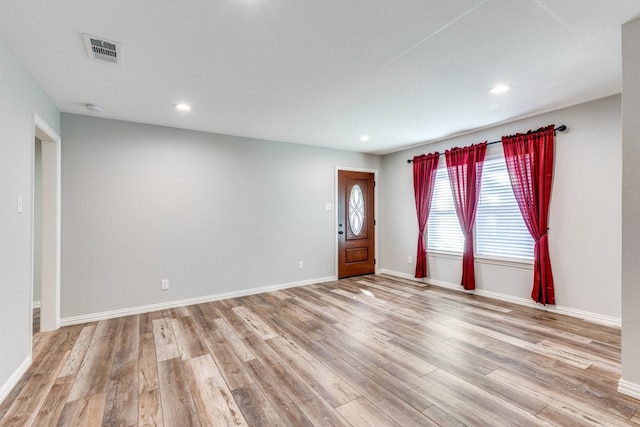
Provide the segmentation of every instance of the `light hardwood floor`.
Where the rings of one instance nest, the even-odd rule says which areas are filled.
[[[32,332],[34,336],[40,331],[40,308],[34,308],[33,311],[33,315]]]
[[[34,363],[0,407],[0,426],[65,426],[134,425],[195,426],[203,425],[298,426],[353,426],[470,425],[474,426],[597,425],[613,426],[640,425],[640,402],[615,392],[620,373],[620,330],[494,300],[432,287],[420,287],[411,282],[382,275],[361,277],[63,328],[53,333],[37,333],[34,338]]]

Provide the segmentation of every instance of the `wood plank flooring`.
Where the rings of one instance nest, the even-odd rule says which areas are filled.
[[[40,308],[34,308],[33,311],[33,316],[32,331],[33,335],[37,334],[40,330]]]
[[[55,332],[34,334],[34,363],[0,407],[0,426],[342,426],[539,426],[640,426],[640,402],[615,392],[620,374],[620,330],[515,305],[380,275],[355,278],[62,328]]]

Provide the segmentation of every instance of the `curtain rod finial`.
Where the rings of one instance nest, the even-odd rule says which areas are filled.
[[[565,125],[561,125],[557,128],[555,129],[558,131],[563,132],[567,130],[567,126]]]
[[[413,160],[409,159],[407,161],[408,164],[412,163],[412,161]]]

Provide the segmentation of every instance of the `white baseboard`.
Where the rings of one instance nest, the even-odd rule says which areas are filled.
[[[532,299],[516,297],[480,289],[476,289],[474,294],[526,306],[532,307],[544,311],[551,312],[585,320],[591,322],[614,327],[621,328],[621,319],[596,313],[579,310],[568,307],[536,304]]]
[[[471,294],[478,294],[478,290],[467,290],[462,288],[460,284],[456,284],[449,282],[441,281],[433,279],[427,278],[424,281],[428,284],[453,290],[464,293]]]
[[[524,298],[478,289],[471,291],[464,290],[460,285],[428,278],[423,282],[432,285],[462,292],[504,301],[537,309],[578,318],[595,323],[621,328],[621,319],[613,317],[566,307],[558,306],[544,306],[536,303],[532,300]],[[381,272],[398,277],[419,281],[422,279],[416,279],[405,273],[397,272],[390,270],[381,270]]]
[[[636,384],[620,379],[618,385],[618,392],[639,400],[640,400],[640,385]]]
[[[380,269],[375,273],[378,274],[385,274],[400,278],[406,279],[409,280],[416,282],[416,285],[425,285],[425,283],[423,279],[419,279],[414,277],[414,275],[385,269]]]
[[[267,292],[337,280],[335,276],[326,277],[267,286],[206,296],[147,305],[116,310],[69,317],[60,319],[60,326],[66,326],[91,322],[139,314],[197,304],[226,299],[252,295]]]
[[[425,282],[421,279],[417,279],[411,274],[406,273],[402,273],[398,271],[388,270],[384,268],[382,268],[378,270],[376,274],[387,274],[391,276],[399,277],[403,279],[413,280],[414,282],[423,283]]]
[[[31,356],[28,356],[21,364],[8,380],[0,388],[0,403],[2,403],[7,396],[25,373],[31,364]]]
[[[386,269],[379,269],[376,274],[386,274],[405,279],[414,280],[412,281],[421,282],[422,280],[423,279],[418,279],[413,276],[413,275],[405,273],[395,271]]]
[[[41,307],[41,301],[33,301],[32,305],[32,309],[37,309]]]

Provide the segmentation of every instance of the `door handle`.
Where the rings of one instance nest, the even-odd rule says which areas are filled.
[[[345,233],[343,232],[345,231],[338,231],[338,235],[339,233],[340,235]]]

